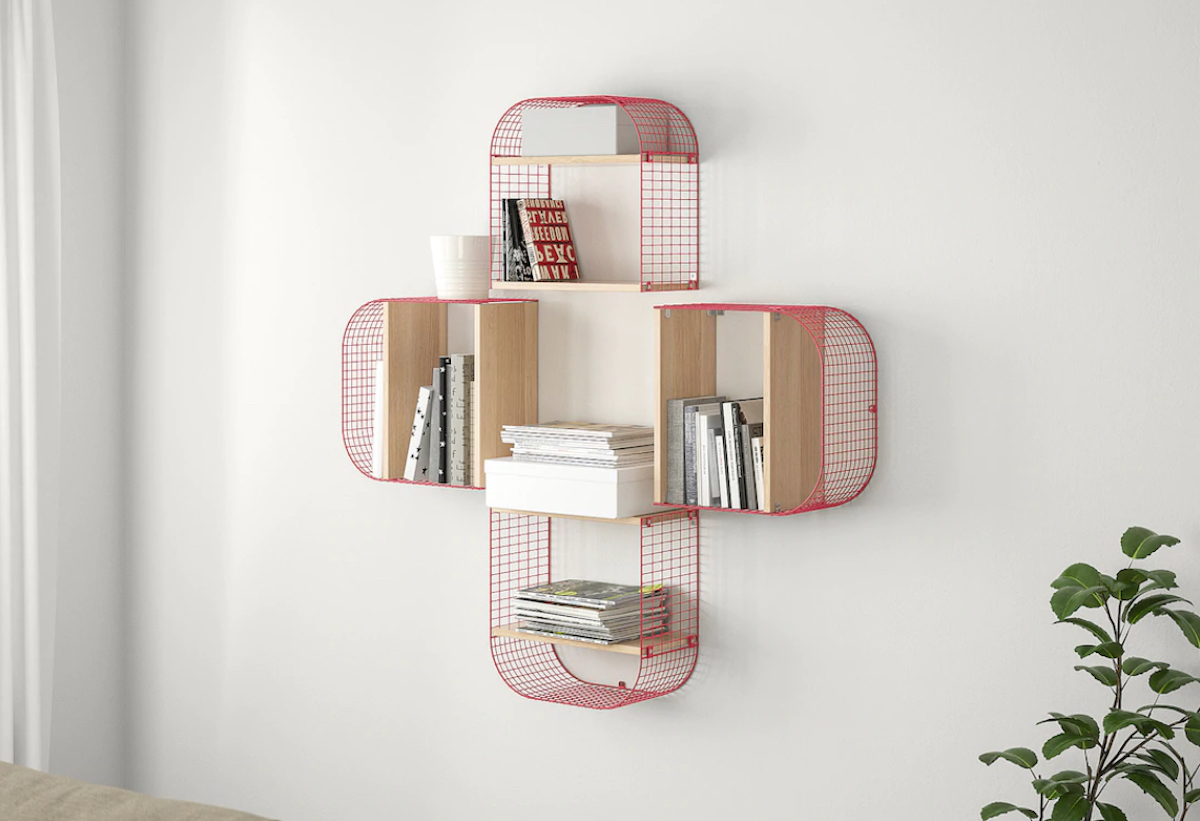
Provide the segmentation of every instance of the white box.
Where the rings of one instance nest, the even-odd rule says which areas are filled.
[[[531,108],[522,111],[522,156],[558,156],[640,154],[640,144],[636,128],[625,110],[615,105],[589,105],[570,108]]]
[[[653,496],[654,464],[619,468],[599,468],[517,461],[510,457],[485,460],[487,507],[602,518],[622,518],[654,512]]]

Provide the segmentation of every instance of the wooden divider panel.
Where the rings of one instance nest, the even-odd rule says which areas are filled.
[[[716,317],[706,310],[657,310],[656,337],[657,363],[655,407],[655,502],[666,502],[666,404],[671,399],[716,395]]]
[[[502,425],[529,425],[538,423],[538,304],[534,302],[488,303],[476,305],[475,332],[476,404],[474,410],[474,457],[475,485],[485,487],[484,460],[511,455],[511,446],[500,441]]]
[[[766,484],[764,501],[768,512],[792,510],[802,504],[817,486],[822,470],[822,370],[821,355],[811,335],[802,323],[789,315],[766,312],[764,316],[764,472]]]
[[[382,479],[402,479],[411,435],[412,422],[420,387],[429,384],[433,369],[438,366],[438,358],[447,348],[447,317],[446,304],[396,301],[386,303],[383,328],[384,338],[383,346],[385,413]]]

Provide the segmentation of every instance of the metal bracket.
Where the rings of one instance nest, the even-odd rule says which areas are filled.
[[[664,312],[664,317],[669,319],[671,316],[671,309],[665,309]]]
[[[773,315],[773,320],[776,321],[780,321],[782,317],[782,314],[778,312],[775,312],[771,315]]]
[[[706,310],[707,315],[711,317],[722,316],[726,315],[724,310]]]

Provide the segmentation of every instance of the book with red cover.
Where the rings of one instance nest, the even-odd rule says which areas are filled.
[[[529,262],[535,281],[576,280],[580,278],[576,252],[567,218],[565,204],[562,200],[546,199],[522,199],[517,202],[521,224],[529,254]]]

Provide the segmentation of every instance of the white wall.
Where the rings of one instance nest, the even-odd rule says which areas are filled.
[[[1200,581],[1196,405],[1200,237],[1200,9],[1188,2],[820,3],[614,2],[606,6],[532,3],[411,4],[301,0],[135,0],[131,38],[130,619],[129,779],[136,789],[239,806],[289,820],[516,817],[569,810],[575,818],[611,818],[615,807],[671,818],[962,818],[994,798],[1024,799],[1016,773],[986,770],[974,757],[987,748],[1042,742],[1047,710],[1104,709],[1099,688],[1070,670],[1077,637],[1049,625],[1048,582],[1076,558],[1114,567],[1118,533],[1136,522],[1185,538],[1165,563]],[[779,520],[715,514],[704,518],[702,662],[679,695],[607,714],[520,700],[495,675],[487,649],[487,518],[481,494],[370,484],[350,466],[340,443],[339,342],[348,315],[371,297],[431,293],[427,235],[486,228],[488,138],[504,108],[525,96],[581,93],[659,96],[680,105],[697,127],[703,160],[703,299],[837,304],[854,312],[874,335],[880,362],[880,467],[867,493],[843,509]],[[571,294],[542,300],[542,414],[650,422],[653,296]]]
[[[51,770],[87,780],[119,785],[124,777],[122,541],[123,471],[122,368],[123,261],[124,3],[120,0],[54,0],[54,9],[59,105],[62,197],[62,424],[61,519],[59,537],[56,644],[52,707]]]

